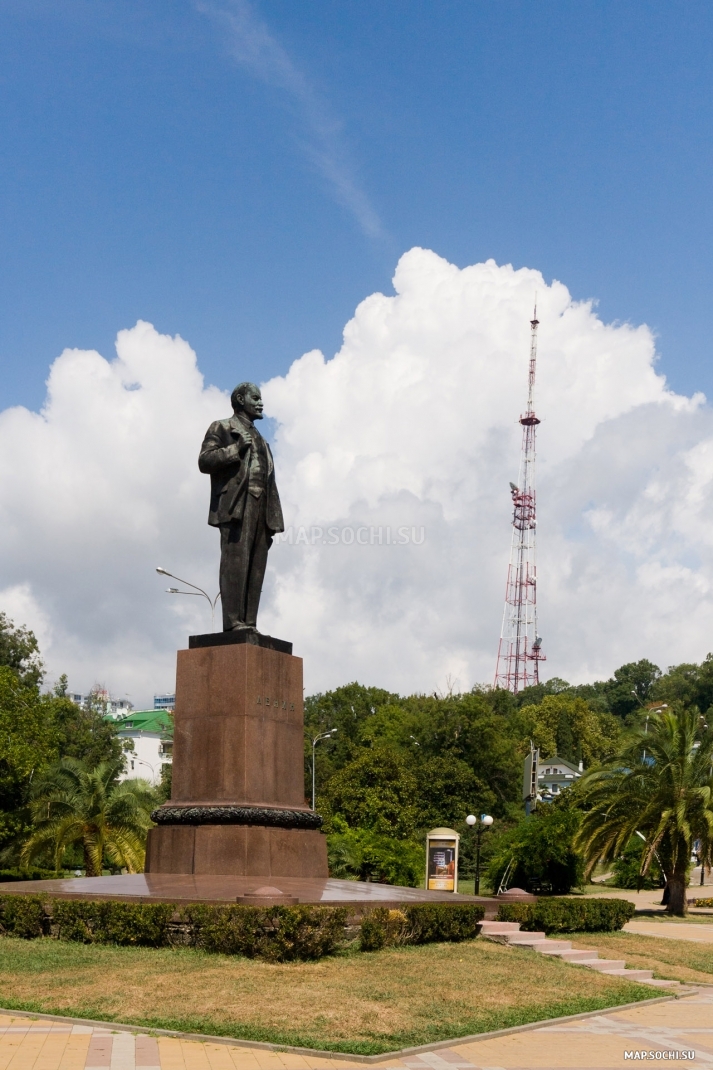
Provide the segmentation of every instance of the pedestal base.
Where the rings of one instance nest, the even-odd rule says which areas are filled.
[[[148,836],[145,871],[149,873],[228,875],[260,877],[328,878],[326,837],[319,831],[289,828],[236,825],[166,825],[150,829]]]

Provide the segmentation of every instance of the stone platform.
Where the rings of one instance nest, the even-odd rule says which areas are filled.
[[[58,898],[92,900],[117,900],[133,902],[152,902],[233,904],[266,882],[261,878],[232,875],[147,873],[142,874],[0,883],[0,894],[46,894]],[[367,909],[377,906],[395,907],[402,904],[421,903],[481,904],[485,909],[486,917],[494,917],[499,907],[497,899],[365,882],[330,879],[282,877],[276,880],[280,891],[301,903],[340,906]]]

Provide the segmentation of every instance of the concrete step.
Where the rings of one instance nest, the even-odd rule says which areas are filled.
[[[571,949],[567,950],[544,950],[543,953],[552,955],[554,957],[560,957],[563,961],[576,963],[585,960],[596,960],[598,957],[598,952],[595,950],[579,949]]]
[[[627,968],[624,960],[600,959],[597,951],[588,949],[573,949],[570,941],[547,939],[544,932],[523,932],[519,923],[483,920],[480,925],[479,934],[485,938],[493,941],[536,951],[543,954],[558,957],[565,962],[590,968],[611,976],[619,976],[629,980],[659,988],[687,990],[678,981],[655,979],[651,970]]]
[[[623,969],[617,969],[600,971],[608,975],[625,977],[625,979],[638,981],[649,980],[653,978],[653,971],[644,969],[625,968]]]
[[[480,933],[483,935],[502,935],[508,933],[520,931],[520,923],[510,922],[489,921],[485,920],[480,923]]]
[[[625,967],[625,960],[592,959],[580,960],[574,964],[587,967],[601,972],[605,972],[613,970],[623,970]]]
[[[509,946],[535,951],[539,953],[546,953],[545,949],[548,945],[548,940],[535,940],[533,941],[522,941],[512,942],[508,941]]]
[[[572,946],[570,941],[547,939],[543,941],[536,941],[537,948],[542,954],[556,955],[560,955],[567,951],[571,950]]]
[[[527,932],[519,931],[517,932],[505,934],[508,944],[532,943],[534,941],[544,941],[547,935],[543,932]]]
[[[682,987],[680,982],[674,980],[656,979],[653,978],[649,979],[643,979],[642,983],[661,988],[669,988],[669,989]]]

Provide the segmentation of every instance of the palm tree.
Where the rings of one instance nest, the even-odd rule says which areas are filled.
[[[35,830],[22,847],[21,861],[26,867],[38,854],[50,850],[54,856],[55,871],[59,872],[65,851],[71,845],[82,847],[86,876],[100,876],[105,859],[112,865],[125,868],[131,873],[142,871],[144,863],[146,836],[150,823],[150,812],[156,804],[155,795],[148,781],[135,779],[117,782],[123,766],[122,761],[107,761],[90,770],[77,759],[64,758],[34,784],[30,805]]]
[[[645,875],[654,857],[658,857],[664,871],[669,893],[668,912],[684,916],[688,910],[686,897],[694,840],[699,840],[702,860],[710,867],[713,844],[713,729],[703,724],[696,708],[681,711],[657,711],[648,716],[648,729],[639,729],[631,734],[617,757],[585,773],[580,783],[587,809],[576,842],[585,855],[588,875],[599,861],[611,862],[624,850],[632,836],[638,833],[645,841],[640,873]]]

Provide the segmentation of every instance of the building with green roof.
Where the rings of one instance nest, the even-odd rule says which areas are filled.
[[[126,747],[126,770],[123,778],[141,777],[155,784],[160,783],[162,767],[171,763],[173,742],[173,718],[169,710],[153,710],[133,711],[129,714],[115,719],[117,734]]]

